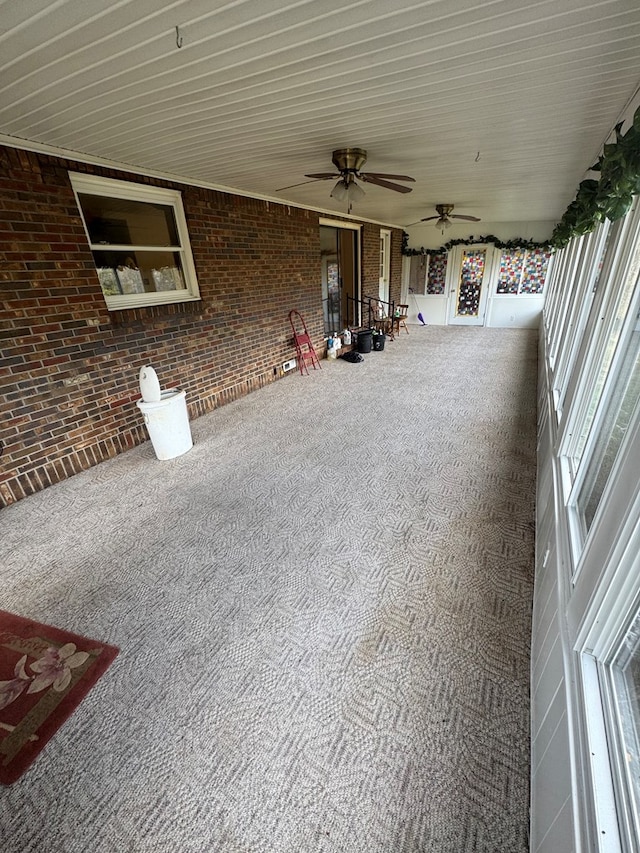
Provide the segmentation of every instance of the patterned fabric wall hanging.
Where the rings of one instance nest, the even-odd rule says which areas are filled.
[[[447,264],[447,252],[436,254],[429,255],[429,263],[427,281],[427,294],[441,295],[445,293],[445,284]]]
[[[508,293],[517,294],[521,280],[525,254],[524,250],[515,250],[510,252],[504,251],[501,254],[497,293]]]
[[[541,293],[543,292],[550,255],[550,253],[539,249],[535,250],[527,250],[520,293]]]
[[[551,253],[543,249],[536,248],[527,250],[519,249],[504,250],[501,255],[500,266],[497,288],[496,292],[500,294],[516,294],[520,293],[539,294],[543,292],[549,260]]]
[[[480,296],[485,265],[485,250],[470,251],[464,251],[461,266],[458,296],[457,315],[478,316]]]

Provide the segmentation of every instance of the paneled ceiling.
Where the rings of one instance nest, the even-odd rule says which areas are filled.
[[[640,78],[640,2],[636,0],[364,0],[173,0],[0,0],[0,141],[28,140],[31,146],[50,146],[155,172],[343,213],[346,205],[331,198],[332,181],[309,182],[284,191],[279,188],[305,181],[305,173],[332,171],[331,152],[338,147],[364,147],[369,154],[365,170],[413,175],[413,192],[404,195],[368,184],[354,214],[402,226],[433,214],[435,203],[455,203],[455,213],[480,215],[484,223],[553,222],[560,217],[618,118],[636,95]]]

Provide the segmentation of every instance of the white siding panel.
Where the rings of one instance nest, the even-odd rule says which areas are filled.
[[[533,702],[536,702],[536,692],[540,690],[544,692],[547,701],[550,702],[560,679],[553,679],[549,689],[549,680],[552,673],[562,673],[564,669],[562,658],[562,650],[557,626],[558,622],[557,613],[551,622],[546,633],[542,639],[542,644],[536,665],[531,673],[533,690]]]
[[[549,569],[542,570],[536,575],[532,629],[532,667],[534,671],[539,665],[539,658],[542,648],[542,639],[546,636],[553,619],[557,619],[557,587],[551,567],[555,567],[554,552],[549,554]]]
[[[567,846],[552,848],[547,843],[552,829],[558,823],[568,800],[571,796],[571,759],[569,747],[569,737],[566,713],[563,712],[547,748],[542,756],[537,770],[532,779],[532,804],[531,853],[540,853],[553,850],[553,853],[570,853],[573,849],[572,843]],[[556,830],[567,838],[572,839],[573,829],[569,818],[573,816],[569,813],[564,815],[562,823],[567,823],[565,830],[560,826]]]
[[[549,392],[545,362],[544,343],[541,339],[541,362],[539,394],[540,413],[539,418],[536,571],[533,603],[531,717],[531,853],[571,853],[575,852],[572,777],[573,761],[568,712],[561,611],[560,583],[562,568],[559,557],[557,523],[561,508],[556,506],[553,468],[554,416],[549,417]]]
[[[566,711],[565,683],[562,677],[558,680],[552,674],[545,685],[548,690],[553,690],[553,684],[557,684],[555,694],[549,699],[548,697],[532,708],[532,775],[535,776],[537,770]]]
[[[564,697],[564,670],[560,640],[556,633],[554,643],[546,665],[539,679],[533,684],[532,705],[532,737],[536,738],[539,728],[545,721],[551,706],[559,690]]]
[[[536,853],[566,853],[574,849],[573,828],[573,811],[571,798],[567,798],[555,821],[548,831],[546,835],[535,848],[533,845],[530,849]]]

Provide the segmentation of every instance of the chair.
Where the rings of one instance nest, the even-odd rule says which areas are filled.
[[[407,334],[410,334],[406,322],[408,314],[408,304],[398,304],[392,320],[392,329],[397,331],[399,335],[400,328],[404,328]]]
[[[372,300],[370,303],[373,314],[372,323],[372,327],[378,331],[388,335],[392,341],[394,337],[392,317],[387,316],[384,303],[378,300]]]
[[[293,341],[295,346],[298,363],[301,375],[309,374],[307,365],[310,363],[314,369],[321,367],[318,357],[312,343],[304,320],[301,314],[295,310],[291,310],[289,314],[289,318],[293,333]]]

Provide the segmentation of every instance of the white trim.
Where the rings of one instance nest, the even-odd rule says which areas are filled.
[[[589,848],[594,849],[593,844],[597,844],[597,853],[621,853],[622,849],[619,830],[614,789],[606,731],[604,721],[597,664],[596,659],[588,653],[583,653],[580,657],[580,682],[581,704],[584,712],[588,742],[584,764],[588,769],[593,807],[592,824],[593,843]]]
[[[349,222],[337,219],[332,219],[323,217],[319,217],[319,225],[324,226],[354,230],[361,230],[362,225],[358,222]]]
[[[381,228],[379,234],[380,249],[379,270],[379,299],[384,302],[389,303],[390,299],[391,258],[391,232],[389,229]]]

